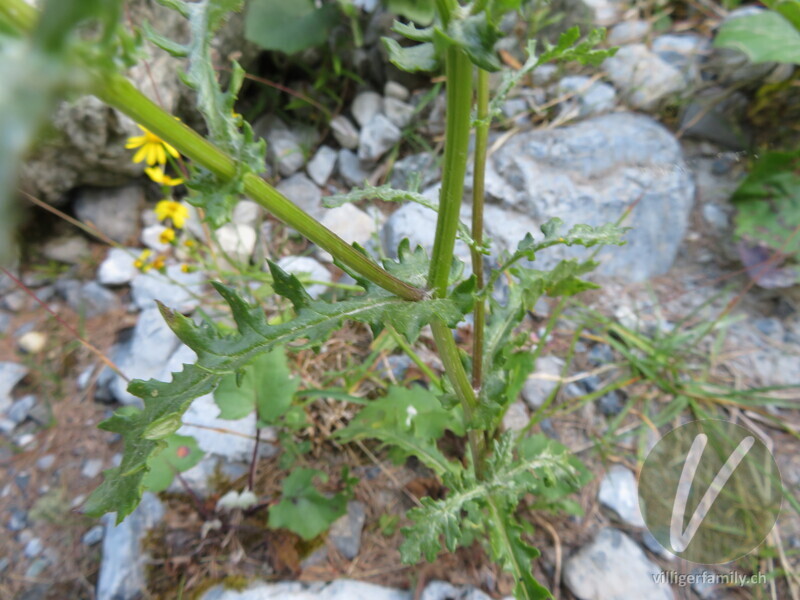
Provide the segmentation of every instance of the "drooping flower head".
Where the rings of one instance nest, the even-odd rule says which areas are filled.
[[[145,169],[145,173],[155,182],[165,186],[174,187],[183,183],[183,178],[177,178],[167,175],[161,167],[150,167]]]

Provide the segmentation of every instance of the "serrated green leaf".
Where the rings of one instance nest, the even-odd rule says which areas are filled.
[[[800,64],[800,31],[782,14],[772,11],[764,11],[757,14],[740,16],[726,21],[721,27],[714,40],[714,46],[721,48],[730,48],[742,51],[753,63],[770,62],[777,62],[793,64]]]
[[[470,529],[485,526],[485,520],[476,517],[477,521],[467,522],[462,518],[464,513],[479,514],[488,510],[488,499],[498,502],[508,510],[513,510],[522,496],[536,489],[537,483],[543,474],[552,477],[574,477],[574,472],[564,453],[549,446],[533,457],[527,456],[515,457],[513,435],[507,432],[494,442],[494,450],[488,458],[483,479],[478,480],[471,471],[463,470],[456,474],[445,474],[443,482],[449,491],[447,497],[436,501],[428,497],[421,500],[422,506],[411,510],[408,515],[414,523],[403,530],[405,539],[400,548],[403,563],[410,564],[418,562],[423,556],[431,562],[441,550],[443,541],[446,548],[452,551],[465,541],[465,533],[471,539]]]
[[[486,12],[468,16],[469,17],[452,19],[444,33],[441,29],[436,28],[434,32],[440,39],[463,49],[469,57],[471,62],[480,68],[492,72],[500,70],[501,66],[498,56],[494,49],[494,45],[500,38],[501,34],[499,30],[489,19]]]
[[[146,489],[153,492],[159,492],[167,489],[172,482],[175,473],[183,472],[198,464],[205,454],[199,447],[194,437],[173,434],[165,439],[166,447],[150,463],[150,469],[143,480],[143,484]]]
[[[365,406],[345,428],[336,432],[336,437],[343,441],[352,441],[358,439],[376,439],[395,449],[394,457],[397,461],[410,455],[415,456],[435,472],[440,475],[458,468],[456,464],[448,460],[436,446],[436,441],[443,435],[445,430],[450,430],[459,435],[464,435],[464,430],[461,415],[456,411],[444,409],[436,396],[431,392],[419,386],[413,386],[407,389],[394,386],[390,386],[386,395]]]
[[[280,502],[269,509],[269,527],[274,528],[285,528],[295,533],[305,540],[310,540],[325,532],[333,522],[346,513],[349,493],[340,493],[326,498],[314,485],[314,480],[327,481],[325,473],[316,469],[296,468],[283,480],[281,498]]]
[[[245,368],[243,376],[239,382],[236,375],[230,374],[222,378],[214,394],[214,399],[220,410],[219,418],[234,420],[242,418],[256,410],[259,419],[263,424],[272,425],[289,410],[295,393],[299,385],[298,379],[292,376],[283,346],[276,348],[257,357]]]
[[[398,68],[407,72],[428,72],[437,70],[439,67],[439,61],[433,44],[428,42],[408,47],[402,47],[396,40],[384,37],[382,42],[388,54],[389,61]]]
[[[591,31],[584,41],[578,42],[580,35],[579,27],[575,26],[560,35],[558,42],[554,45],[544,42],[544,51],[538,58],[538,64],[556,61],[575,61],[585,65],[597,66],[605,59],[616,54],[617,48],[605,49],[596,49],[597,45],[605,39],[606,32],[605,28],[598,28]]]
[[[392,29],[395,32],[412,41],[423,42],[432,42],[434,38],[434,27],[418,28],[413,24],[408,24],[398,21],[394,21]]]
[[[535,260],[535,253],[552,246],[562,244],[568,246],[578,245],[588,248],[598,245],[624,245],[623,236],[631,227],[623,227],[613,224],[606,224],[596,227],[582,224],[574,225],[568,232],[563,233],[563,221],[557,217],[551,219],[541,226],[541,230],[544,236],[542,240],[537,240],[529,233],[519,243],[516,253],[512,256],[512,260],[518,255],[529,260]]]
[[[800,226],[800,152],[767,152],[759,158],[733,195],[731,199],[737,209],[735,220],[735,231],[737,236],[752,242],[759,242],[774,250],[784,254],[797,256],[800,252],[800,236],[795,234]]]
[[[430,298],[415,302],[405,301],[380,289],[368,288],[365,294],[335,303],[315,301],[302,308],[293,320],[270,326],[261,307],[250,305],[231,288],[215,282],[214,286],[230,306],[238,331],[232,335],[222,335],[217,329],[206,324],[197,324],[191,319],[160,305],[164,318],[179,338],[197,354],[197,362],[174,375],[172,382],[135,381],[130,384],[129,391],[145,401],[141,411],[119,413],[103,423],[100,427],[121,434],[126,443],[121,466],[107,471],[105,480],[89,499],[86,512],[95,515],[116,511],[120,521],[135,508],[141,498],[143,478],[155,453],[165,446],[162,441],[143,437],[153,423],[169,422],[174,424],[187,409],[193,399],[213,392],[223,376],[245,369],[258,356],[282,345],[301,340],[308,345],[320,343],[345,321],[359,321],[377,329],[388,324],[411,341],[415,340],[421,328],[435,318],[443,320],[452,328],[463,318],[464,298]],[[424,266],[414,254],[412,271],[416,272]],[[395,266],[402,272],[403,255]]]
[[[290,300],[295,308],[295,311],[299,311],[310,304],[312,302],[312,298],[306,291],[299,279],[293,274],[289,274],[272,261],[268,260],[267,262],[273,281],[273,289],[277,294]]]
[[[489,545],[492,557],[504,570],[512,574],[516,583],[514,591],[514,597],[519,600],[542,600],[552,598],[550,592],[536,580],[532,573],[531,562],[540,556],[540,552],[535,548],[527,544],[522,538],[524,531],[520,525],[508,512],[502,511],[493,506],[491,527],[489,529]]]

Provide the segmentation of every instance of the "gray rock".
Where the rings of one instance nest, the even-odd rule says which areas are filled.
[[[233,210],[231,221],[235,224],[247,225],[253,227],[257,226],[263,216],[265,210],[257,203],[248,199],[243,199],[238,201]]]
[[[656,53],[664,60],[682,72],[688,81],[697,83],[700,79],[700,63],[711,53],[711,43],[709,39],[699,34],[691,33],[684,34],[667,34],[656,37],[653,41],[651,48]]]
[[[297,275],[303,281],[332,282],[331,275],[327,268],[311,257],[299,256],[286,256],[277,261],[277,265],[282,269],[289,273]],[[306,290],[312,298],[317,298],[327,290],[328,286],[323,283],[314,283],[309,285],[305,285]]]
[[[528,378],[523,386],[521,394],[522,398],[531,410],[535,410],[541,407],[552,392],[558,385],[564,365],[564,361],[556,356],[549,355],[538,359],[536,366],[536,371]]]
[[[399,83],[392,81],[387,81],[384,87],[384,96],[387,98],[393,98],[402,101],[406,101],[410,96],[409,89]]]
[[[347,203],[341,206],[325,210],[320,222],[348,243],[355,242],[362,246],[366,245],[371,239],[376,230],[376,223],[373,217],[351,203]],[[319,251],[320,259],[326,262],[332,262],[332,257],[327,252]]]
[[[298,206],[311,215],[318,219],[321,214],[322,210],[321,200],[323,194],[317,185],[303,173],[299,173],[281,181],[277,186],[277,190]]]
[[[517,400],[510,405],[503,418],[502,423],[504,431],[520,431],[526,427],[530,421],[530,414],[525,402]]]
[[[143,311],[156,307],[155,303],[156,299],[169,307],[182,313],[189,313],[200,304],[198,296],[203,292],[204,273],[200,271],[184,273],[179,265],[175,264],[167,266],[165,275],[153,270],[143,273],[138,273],[131,282],[131,293],[134,304]]]
[[[98,476],[102,472],[103,468],[103,460],[99,458],[92,458],[85,461],[81,471],[81,475],[89,479],[92,479]]]
[[[599,273],[637,282],[664,273],[671,267],[683,238],[694,199],[695,186],[692,176],[685,163],[680,145],[668,131],[649,117],[628,113],[615,113],[590,119],[568,127],[547,131],[535,131],[518,134],[491,156],[487,166],[487,195],[513,209],[503,218],[500,213],[487,220],[487,225],[501,235],[510,227],[527,228],[524,217],[529,218],[531,232],[536,235],[540,224],[553,217],[560,217],[568,227],[580,223],[596,226],[617,221],[630,207],[634,207],[624,225],[634,228],[625,235],[626,246],[602,248],[597,257],[602,262]],[[553,247],[538,254],[536,264],[539,269],[552,268],[560,259],[568,257],[589,257],[586,251]]]
[[[613,83],[621,92],[624,98],[632,107],[644,110],[651,110],[657,108],[661,101],[684,91],[687,86],[687,81],[681,71],[664,60],[641,43],[622,47],[614,56],[605,60],[603,66]]]
[[[742,125],[749,101],[744,94],[715,86],[704,90],[694,95],[681,114],[680,127],[685,136],[703,140],[707,140],[733,150],[743,150],[749,146],[750,133]]]
[[[362,128],[359,138],[358,156],[361,161],[370,162],[378,160],[381,156],[395,145],[402,138],[402,133],[399,128],[392,123],[387,117],[381,114],[377,114]]]
[[[158,378],[163,371],[164,366],[179,344],[179,340],[166,323],[158,309],[154,306],[142,312],[134,328],[131,339],[126,343],[120,345],[114,355],[115,362],[121,371],[130,379],[143,379]],[[140,404],[142,400],[127,392],[127,382],[121,376],[113,374],[109,387],[112,397],[123,404]]]
[[[299,136],[282,121],[272,115],[267,115],[254,122],[254,131],[266,140],[267,146],[267,159],[270,164],[275,166],[280,174],[285,177],[291,175],[301,169],[306,163],[305,157]]]
[[[365,507],[361,502],[355,501],[350,501],[347,506],[347,513],[332,524],[329,530],[328,538],[340,553],[348,560],[352,560],[358,556],[361,542],[361,534],[365,523],[366,517]]]
[[[255,229],[250,225],[230,222],[220,227],[214,233],[220,249],[232,259],[241,262],[247,262],[252,256],[255,248],[257,237]]]
[[[613,511],[623,523],[636,527],[644,527],[645,525],[639,506],[636,478],[633,472],[621,465],[611,465],[600,483],[599,500],[602,505]]]
[[[11,323],[12,318],[9,313],[0,311],[0,335],[5,335],[8,333],[9,327]]]
[[[420,153],[407,156],[395,162],[392,171],[390,184],[397,189],[409,189],[409,184],[412,180],[418,182],[420,188],[426,188],[440,179],[441,175],[441,170],[438,165],[436,159],[428,153]]]
[[[369,167],[361,162],[356,154],[349,150],[345,149],[340,149],[338,156],[338,165],[339,173],[346,183],[351,186],[363,186],[370,175]]]
[[[727,213],[717,205],[713,204],[704,204],[702,207],[702,214],[705,221],[715,229],[721,231],[726,230],[729,225],[729,218]]]
[[[7,522],[7,527],[10,531],[15,532],[23,530],[27,526],[28,520],[27,514],[24,510],[14,507],[12,507],[9,511],[10,516]]]
[[[6,417],[16,424],[20,424],[26,419],[36,403],[37,399],[35,395],[29,394],[24,396],[12,404],[10,408],[6,412]]]
[[[472,586],[466,586],[458,587],[444,581],[437,581],[435,580],[428,583],[420,596],[420,600],[491,600],[491,597],[476,588]]]
[[[340,579],[329,583],[318,582],[312,583],[290,582],[273,583],[269,584],[256,581],[252,583],[245,589],[240,591],[228,589],[223,585],[216,586],[207,591],[199,600],[412,600],[412,594],[406,591],[393,589],[363,582],[344,579]]]
[[[650,25],[647,21],[639,20],[632,20],[619,23],[613,26],[608,33],[607,40],[608,44],[612,46],[616,46],[640,41],[647,36],[651,29]]]
[[[532,81],[535,86],[545,86],[553,82],[558,75],[559,69],[556,65],[550,64],[545,64],[536,68],[533,72],[532,77]]]
[[[622,397],[618,391],[612,389],[612,391],[604,395],[597,400],[597,405],[601,413],[605,416],[610,418],[618,415],[624,409],[624,402]]]
[[[564,565],[563,580],[568,589],[580,600],[630,600],[636,598],[652,600],[675,600],[669,584],[656,579],[661,569],[648,559],[638,545],[621,531],[611,528],[606,528],[601,531],[593,541],[567,560]]]
[[[29,369],[23,365],[13,362],[0,362],[0,413],[6,412],[12,403],[12,398],[11,393],[14,388],[28,373]]]
[[[115,242],[124,243],[135,236],[140,212],[145,200],[143,188],[137,185],[130,185],[116,188],[83,188],[77,191],[74,206],[76,217],[87,224],[92,225]]]
[[[37,459],[36,465],[39,470],[43,471],[47,471],[52,467],[55,462],[55,455],[51,454],[47,454]]]
[[[119,308],[121,304],[116,294],[94,281],[83,283],[73,280],[59,280],[56,284],[56,288],[72,309],[88,318],[92,318]]]
[[[307,166],[307,170],[308,174],[317,185],[322,186],[328,181],[335,168],[337,157],[337,152],[329,146],[323,145],[318,150]]]
[[[351,108],[351,112],[358,125],[363,128],[366,125],[378,114],[382,112],[383,106],[383,99],[378,93],[370,91],[366,91],[358,94],[353,101]]]
[[[577,95],[560,106],[563,113],[577,112],[577,118],[584,118],[608,112],[614,109],[616,102],[616,93],[611,85],[597,81],[591,84],[591,78],[587,76],[576,75],[563,78],[558,83],[557,92],[559,96],[572,93]]]
[[[334,137],[340,145],[344,148],[352,150],[358,148],[359,138],[359,131],[352,122],[346,116],[340,115],[331,120],[330,125]]]
[[[384,100],[384,112],[389,121],[399,128],[403,128],[409,125],[414,115],[415,109],[412,105],[397,99],[389,97]]]
[[[95,525],[85,533],[82,537],[82,543],[87,546],[93,546],[102,541],[104,532],[104,527],[101,525]]]
[[[42,541],[38,537],[34,537],[27,542],[23,551],[24,555],[28,558],[34,558],[41,554],[44,548]]]
[[[132,281],[139,272],[134,263],[142,250],[135,248],[119,248],[115,247],[109,249],[108,254],[99,267],[97,274],[97,279],[99,283],[109,286],[123,285]]]
[[[675,555],[671,553],[662,546],[649,530],[645,529],[642,533],[642,542],[646,549],[647,549],[655,555],[666,560],[671,561],[675,559]]]
[[[159,500],[151,492],[145,492],[137,509],[119,524],[115,524],[115,514],[108,514],[103,517],[104,531],[101,563],[98,578],[96,593],[98,600],[133,600],[147,594],[146,585],[145,568],[148,558],[142,551],[142,541],[148,531],[160,522],[164,514],[164,510]]]
[[[79,264],[91,255],[91,250],[88,242],[83,236],[69,236],[51,240],[45,243],[42,249],[43,255],[49,260],[71,264]]]

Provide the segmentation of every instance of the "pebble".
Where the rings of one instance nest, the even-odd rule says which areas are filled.
[[[376,114],[362,129],[359,137],[358,156],[361,161],[370,162],[377,161],[381,156],[395,145],[402,138],[402,133],[400,129],[385,116],[381,114]]]
[[[566,77],[560,80],[557,87],[557,92],[559,96],[571,93],[576,95],[565,102],[561,105],[562,112],[567,113],[577,111],[577,118],[584,118],[612,111],[615,107],[617,101],[615,89],[610,85],[599,81],[591,82],[591,78],[587,76],[576,75]]]
[[[83,283],[70,279],[56,281],[55,288],[74,311],[88,318],[99,316],[120,308],[121,304],[116,294],[94,281]]]
[[[74,209],[77,218],[87,224],[92,224],[103,233],[116,242],[123,243],[135,235],[141,206],[145,203],[144,189],[137,185],[115,188],[81,188],[77,191]]]
[[[394,98],[386,98],[384,102],[384,112],[389,121],[400,128],[404,128],[410,124],[413,118],[416,109],[410,104]]]
[[[340,579],[329,583],[321,582],[308,583],[296,582],[264,583],[256,580],[242,590],[227,589],[224,585],[218,585],[205,592],[198,600],[329,600],[412,600],[412,594],[406,591],[394,589],[363,582],[345,579]]]
[[[47,336],[43,333],[35,331],[30,331],[21,336],[17,341],[17,344],[20,350],[29,354],[36,354],[42,351],[45,347],[47,340]]]
[[[347,513],[332,524],[328,533],[328,538],[336,548],[347,560],[354,560],[358,555],[361,543],[361,536],[366,518],[365,506],[361,502],[355,501],[350,501],[347,506]]]
[[[614,56],[604,60],[603,68],[607,71],[612,82],[622,92],[625,99],[634,109],[651,110],[656,108],[662,100],[685,90],[687,85],[686,79],[680,70],[662,59],[659,55],[653,52],[643,44],[635,44],[622,47]]]
[[[632,20],[616,24],[610,30],[606,40],[610,46],[617,46],[634,42],[638,42],[646,37],[650,31],[650,25],[647,21],[639,20]]]
[[[376,231],[376,223],[374,218],[353,204],[349,203],[325,210],[320,221],[323,225],[335,233],[345,241],[349,243],[357,243],[363,247],[369,242]],[[320,259],[326,262],[332,262],[331,255],[323,251],[318,251]]]
[[[102,540],[104,532],[104,527],[101,525],[95,525],[85,533],[82,537],[82,543],[87,546],[92,546],[97,544]]]
[[[566,586],[574,595],[582,600],[617,600],[638,598],[652,600],[675,600],[672,591],[667,582],[660,582],[656,577],[661,571],[657,565],[650,561],[636,543],[618,529],[604,528],[592,542],[567,559],[564,565],[563,580]]]
[[[612,391],[604,395],[597,400],[598,407],[603,415],[610,418],[617,416],[624,409],[624,400],[618,391],[612,389]]]
[[[35,579],[39,577],[49,565],[49,561],[45,558],[36,558],[32,563],[29,568],[25,572],[25,579]]]
[[[362,127],[366,125],[377,115],[382,112],[383,104],[383,99],[378,93],[371,91],[366,91],[358,94],[353,101],[350,109],[353,116],[358,125]]]
[[[243,199],[238,201],[233,210],[231,219],[232,223],[255,227],[262,217],[264,210],[258,203],[247,199]]]
[[[323,145],[317,151],[312,159],[307,165],[306,170],[311,179],[319,186],[324,186],[327,182],[335,169],[337,157],[337,151],[328,145]]]
[[[91,479],[97,477],[102,472],[103,468],[103,460],[98,458],[86,460],[82,468],[81,473],[84,477]]]
[[[5,361],[7,362],[0,362],[0,413],[4,412],[11,406],[12,400],[11,393],[14,388],[29,372],[28,368],[18,363]]]
[[[356,187],[363,186],[370,175],[368,167],[361,162],[355,153],[347,149],[340,149],[338,156],[338,163],[339,173],[344,180],[348,185]]]
[[[41,553],[43,549],[43,545],[41,541],[38,537],[33,537],[25,546],[24,551],[24,555],[28,558],[33,558],[37,557]]]
[[[428,583],[420,596],[420,600],[491,600],[491,597],[474,587],[470,586],[457,587],[447,582],[434,580]]]
[[[271,115],[266,115],[265,117],[258,119],[254,125],[254,130],[264,137],[267,143],[267,159],[269,163],[276,166],[279,173],[285,177],[292,175],[302,168],[306,161],[300,138],[279,119]]]
[[[131,282],[131,293],[134,304],[142,311],[156,307],[155,303],[156,299],[169,307],[182,313],[189,313],[197,307],[200,302],[197,296],[202,294],[205,275],[201,270],[185,273],[178,264],[167,265],[165,275],[153,270],[143,273],[138,273]]]
[[[6,412],[6,416],[17,425],[22,423],[26,419],[36,403],[37,399],[35,395],[29,394],[24,396],[12,404],[12,405]]]
[[[142,250],[138,248],[110,248],[106,257],[101,264],[97,272],[97,281],[102,284],[108,286],[115,286],[130,283],[139,272],[134,263],[136,259],[141,253]]]
[[[521,394],[523,399],[531,410],[535,410],[541,407],[555,388],[556,388],[564,366],[564,360],[555,356],[547,356],[537,359],[536,372],[528,378],[523,386]]]
[[[286,256],[277,261],[277,265],[286,272],[297,275],[303,281],[312,280],[320,282],[331,282],[332,278],[330,273],[327,268],[313,258],[304,256]],[[328,286],[323,283],[315,283],[311,284],[304,284],[305,289],[312,298],[317,298],[327,290]]]
[[[311,215],[316,218],[320,216],[323,209],[321,202],[322,197],[322,193],[319,187],[303,173],[299,173],[281,181],[276,187],[277,190],[298,206]]]
[[[55,456],[52,454],[47,454],[37,459],[36,465],[39,470],[45,471],[51,468],[55,462]]]
[[[352,122],[346,116],[340,115],[330,121],[330,127],[334,137],[343,148],[353,150],[357,148],[359,143],[359,131]]]
[[[79,264],[91,256],[91,251],[88,240],[81,236],[69,236],[50,240],[43,245],[42,250],[43,256],[49,260],[59,262],[71,264]]]
[[[599,492],[599,500],[602,505],[613,511],[622,522],[633,527],[644,527],[645,525],[639,506],[637,482],[634,473],[622,465],[612,465],[608,470],[601,481]]]
[[[257,236],[255,229],[250,225],[231,222],[219,227],[215,232],[216,239],[220,249],[234,261],[243,262],[247,263],[252,256],[256,244]]]
[[[526,427],[530,420],[530,414],[527,405],[522,401],[518,400],[511,404],[503,417],[502,423],[504,431],[520,431]]]
[[[387,81],[384,87],[384,94],[385,98],[393,98],[402,101],[406,101],[410,96],[409,90],[401,84],[393,81]]]

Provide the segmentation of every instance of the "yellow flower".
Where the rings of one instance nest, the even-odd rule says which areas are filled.
[[[153,262],[153,267],[157,270],[161,270],[164,268],[165,264],[165,258],[162,256],[158,256]]]
[[[191,239],[188,239],[184,241],[184,246],[188,248],[192,248],[196,246],[196,242],[195,241]]]
[[[188,208],[181,203],[171,200],[163,200],[158,202],[155,208],[155,213],[159,221],[164,221],[167,219],[171,219],[173,226],[182,230],[189,215]]]
[[[160,243],[165,244],[169,244],[175,239],[176,235],[174,230],[170,228],[166,228],[159,236]]]
[[[188,264],[182,264],[181,267],[181,271],[184,273],[190,273],[192,269],[191,268]]]
[[[161,167],[151,167],[145,169],[145,173],[155,182],[164,185],[172,187],[183,184],[183,179],[179,178],[174,178],[166,174]]]
[[[144,249],[141,253],[138,258],[134,262],[134,266],[138,269],[144,272],[150,269],[151,265],[147,262],[153,250],[148,249]]]
[[[140,125],[137,126],[143,131],[143,135],[128,138],[126,145],[127,150],[139,148],[133,158],[133,163],[138,163],[146,160],[147,164],[151,166],[158,164],[165,165],[167,158],[167,153],[177,159],[179,155],[176,149],[156,135]]]

